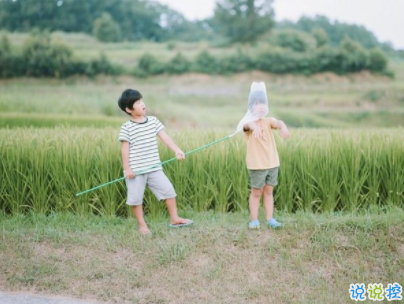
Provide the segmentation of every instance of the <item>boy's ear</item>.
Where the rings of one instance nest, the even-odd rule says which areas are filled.
[[[131,113],[133,110],[127,107],[125,109],[126,113],[131,114]]]

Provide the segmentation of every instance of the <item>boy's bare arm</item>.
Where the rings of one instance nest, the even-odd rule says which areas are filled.
[[[185,159],[185,155],[183,151],[179,148],[168,134],[163,130],[162,130],[158,133],[158,137],[162,140],[164,144],[170,148],[176,155],[177,159],[181,160],[184,159]]]
[[[285,139],[289,137],[290,135],[290,133],[285,123],[281,120],[272,119],[271,122],[271,127],[275,129],[279,129],[280,131],[280,135]]]
[[[135,176],[132,170],[129,165],[129,142],[125,141],[122,141],[121,146],[122,160],[123,166],[125,173],[126,177],[130,179],[134,178]]]
[[[262,136],[263,136],[261,131],[261,127],[254,122],[251,122],[244,125],[243,130],[245,132],[252,131],[253,133],[254,138],[258,138],[258,137],[262,138]]]

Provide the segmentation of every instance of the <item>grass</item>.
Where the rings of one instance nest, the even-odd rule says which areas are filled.
[[[129,77],[88,79],[74,78],[65,80],[29,79],[0,80],[0,114],[3,119],[0,126],[16,127],[20,126],[51,127],[60,125],[56,118],[61,118],[67,125],[82,126],[88,121],[87,126],[97,126],[100,118],[104,116],[107,126],[113,118],[125,120],[127,118],[117,106],[117,99],[123,90],[129,88],[138,88],[144,95],[149,115],[156,115],[172,128],[192,127],[206,129],[226,129],[235,128],[240,118],[245,114],[250,82],[258,79],[266,82],[269,93],[271,115],[283,120],[292,127],[355,127],[359,126],[386,127],[404,126],[404,88],[401,80],[391,80],[374,76],[367,80],[365,74],[351,80],[347,77],[327,80],[327,75],[318,75],[306,78],[301,76],[275,76],[268,74],[253,72],[225,77],[193,74],[184,76],[169,77],[165,75],[148,79],[138,79]]]
[[[192,228],[167,230],[168,218],[156,217],[147,219],[153,232],[153,238],[144,238],[138,234],[134,220],[112,217],[82,216],[55,214],[46,217],[34,214],[11,217],[1,215],[0,272],[0,285],[4,291],[27,291],[45,294],[66,295],[79,298],[112,303],[268,303],[268,299],[275,303],[349,303],[349,285],[353,283],[390,283],[397,282],[404,286],[404,237],[404,214],[402,209],[392,209],[382,212],[375,209],[371,213],[329,214],[315,215],[302,212],[296,214],[276,213],[286,225],[285,229],[277,231],[262,227],[259,231],[248,231],[247,224],[248,215],[245,211],[228,214],[185,211],[184,215],[191,217],[196,221]]]
[[[0,113],[0,128],[7,128],[11,129],[18,128],[52,128],[85,127],[104,128],[109,127],[120,128],[123,122],[127,121],[127,117],[109,117],[98,115],[90,116],[82,115],[78,116],[55,114],[20,113],[8,112]]]

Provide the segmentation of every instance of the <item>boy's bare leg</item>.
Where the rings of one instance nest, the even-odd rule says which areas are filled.
[[[150,233],[150,231],[144,219],[144,215],[142,205],[135,205],[137,206],[132,206],[132,210],[133,214],[137,220],[139,226],[139,230],[142,234],[146,234]]]
[[[185,224],[191,221],[192,220],[180,218],[178,215],[177,211],[176,198],[174,197],[175,198],[170,198],[165,200],[166,205],[170,216],[170,223],[173,224]]]
[[[252,188],[251,191],[249,202],[249,208],[251,221],[258,220],[258,214],[260,199],[262,195],[263,191],[263,188],[259,189],[255,188]]]
[[[274,187],[270,185],[266,184],[263,190],[264,194],[264,204],[266,220],[271,220],[273,216],[274,206],[273,191]]]

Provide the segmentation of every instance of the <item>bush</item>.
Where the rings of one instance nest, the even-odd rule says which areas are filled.
[[[233,73],[242,72],[250,70],[254,68],[254,61],[247,55],[238,50],[238,52],[234,55],[232,55],[226,58],[224,58],[219,62],[220,64],[220,73]]]
[[[316,58],[310,53],[300,53],[294,52],[290,50],[286,50],[281,48],[277,48],[275,49],[271,49],[265,52],[260,54],[256,62],[256,67],[263,71],[275,73],[302,73],[308,75],[313,73],[317,71],[316,62]]]
[[[71,71],[70,65],[71,65],[73,61],[71,48],[61,44],[51,44],[51,42],[49,34],[38,34],[40,35],[35,35],[28,39],[23,48],[23,60],[25,64],[25,74],[28,76],[40,77],[40,76],[63,77],[68,76],[67,71]]]
[[[93,30],[93,35],[99,40],[103,42],[117,42],[121,40],[121,30],[118,24],[113,19],[110,14],[106,13],[103,13],[101,17],[100,17],[94,21]]]
[[[5,33],[0,40],[0,77],[15,77],[19,76],[48,77],[54,77],[61,78],[73,75],[86,75],[92,77],[98,74],[103,74],[116,75],[122,72],[120,68],[112,64],[104,54],[101,54],[99,58],[88,62],[81,61],[74,58],[72,50],[65,45],[58,43],[52,43],[49,34],[45,33],[36,32],[25,42],[21,55],[11,51],[11,46]]]
[[[316,41],[316,46],[319,48],[329,44],[329,39],[327,33],[321,28],[316,28],[312,30],[312,34]]]
[[[145,54],[140,57],[137,67],[134,73],[136,77],[137,76],[142,77],[146,77],[152,75],[156,75],[164,73],[165,69],[165,66],[152,55],[148,54]]]
[[[370,58],[369,69],[374,72],[383,72],[385,71],[387,67],[388,61],[387,57],[385,56],[382,50],[378,48],[375,48],[370,51],[369,58]]]
[[[283,48],[287,48],[292,50],[296,52],[305,52],[315,48],[316,44],[316,40],[311,35],[298,30],[288,29],[279,30],[271,40],[272,44],[274,44]]]
[[[172,74],[182,74],[190,71],[191,69],[191,63],[180,53],[178,53],[172,60],[167,63],[166,68],[167,73]]]
[[[194,64],[193,70],[197,72],[209,74],[216,74],[220,72],[220,68],[216,59],[216,58],[211,55],[205,50],[204,50],[197,55],[196,60]]]
[[[113,66],[104,53],[101,53],[99,58],[91,61],[87,64],[87,66],[85,70],[85,74],[91,77],[92,77],[98,74],[113,75],[119,74],[117,68]]]
[[[348,38],[345,38],[342,43],[340,49],[340,53],[338,57],[338,61],[340,62],[341,70],[343,72],[357,72],[368,68],[370,64],[369,54],[360,44]]]
[[[0,41],[0,56],[7,54],[9,54],[11,51],[11,45],[7,34],[5,33],[7,32],[2,32],[2,35]]]
[[[331,71],[339,73],[343,72],[341,70],[341,69],[339,61],[338,62],[339,51],[329,46],[324,46],[319,48],[318,48],[315,53],[316,61],[316,71],[319,72]]]
[[[11,49],[11,45],[7,34],[3,31],[0,41],[0,77],[3,78],[19,76],[23,75],[23,65],[21,64],[22,60],[21,55],[14,54]]]

